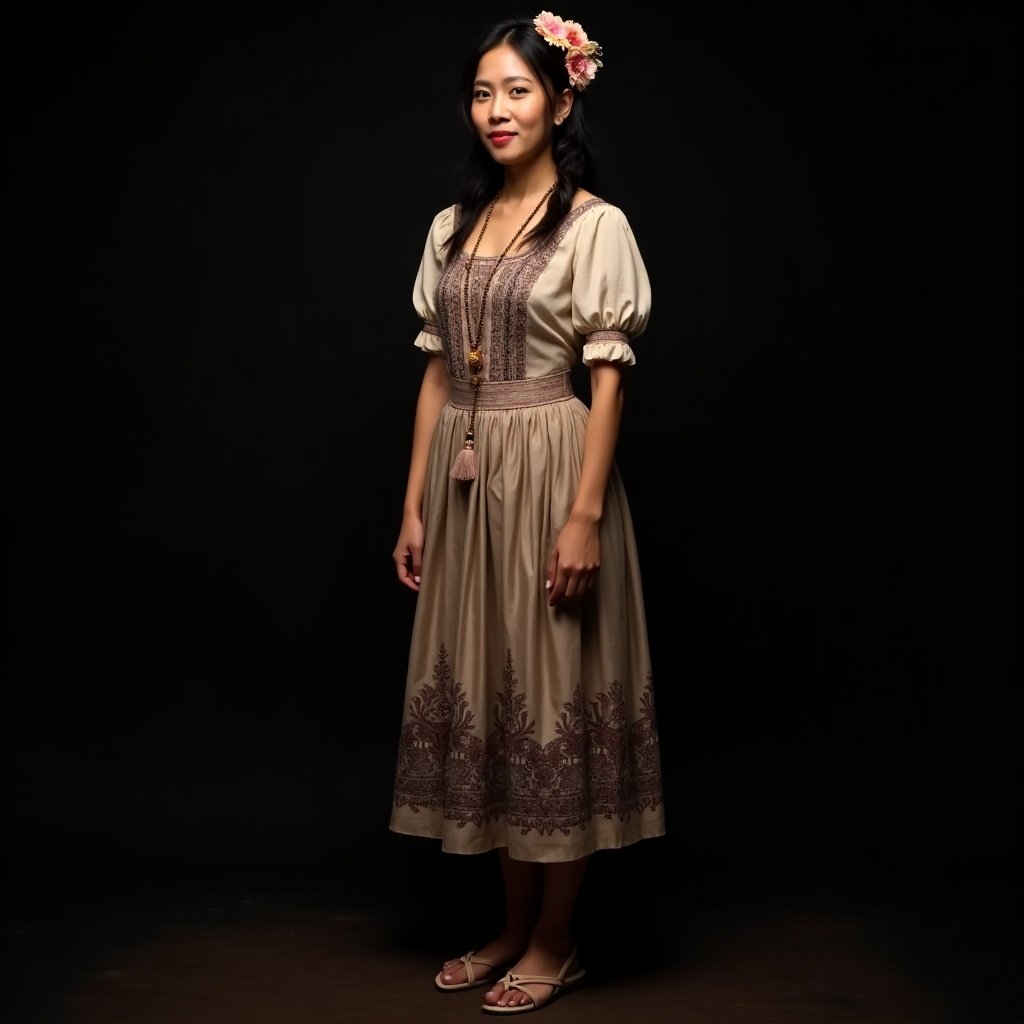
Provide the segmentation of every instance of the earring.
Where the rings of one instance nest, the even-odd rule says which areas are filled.
[[[554,124],[558,126],[562,125],[563,118],[559,117],[554,119]]]

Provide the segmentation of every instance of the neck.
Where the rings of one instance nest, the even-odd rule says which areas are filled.
[[[557,170],[554,162],[550,161],[538,166],[522,169],[506,168],[505,178],[502,190],[502,201],[512,204],[536,201],[551,185],[557,179]]]

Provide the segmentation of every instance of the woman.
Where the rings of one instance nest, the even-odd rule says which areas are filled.
[[[591,162],[582,95],[601,66],[601,51],[579,25],[543,11],[537,18],[503,21],[488,34],[468,60],[462,88],[472,147],[459,201],[435,214],[412,295],[423,324],[415,343],[428,357],[417,404],[402,526],[393,554],[399,582],[418,593],[390,829],[440,839],[444,851],[467,854],[498,851],[507,912],[503,931],[486,944],[443,965],[434,982],[442,992],[489,984],[482,1009],[500,1014],[536,1010],[585,976],[573,942],[572,916],[590,854],[664,834],[659,750],[640,574],[630,513],[614,456],[623,408],[623,371],[636,362],[631,342],[648,326],[651,298],[649,280],[632,231],[622,211],[588,191]],[[573,395],[569,371],[581,361],[590,368],[590,407]]]

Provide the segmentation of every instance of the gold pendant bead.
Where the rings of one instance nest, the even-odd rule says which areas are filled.
[[[481,351],[477,348],[471,348],[468,355],[467,360],[469,368],[474,374],[479,372],[482,368],[483,364],[483,359]]]

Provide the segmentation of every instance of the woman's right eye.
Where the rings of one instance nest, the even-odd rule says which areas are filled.
[[[473,99],[483,99],[487,98],[489,94],[486,90],[476,90],[473,94]]]

